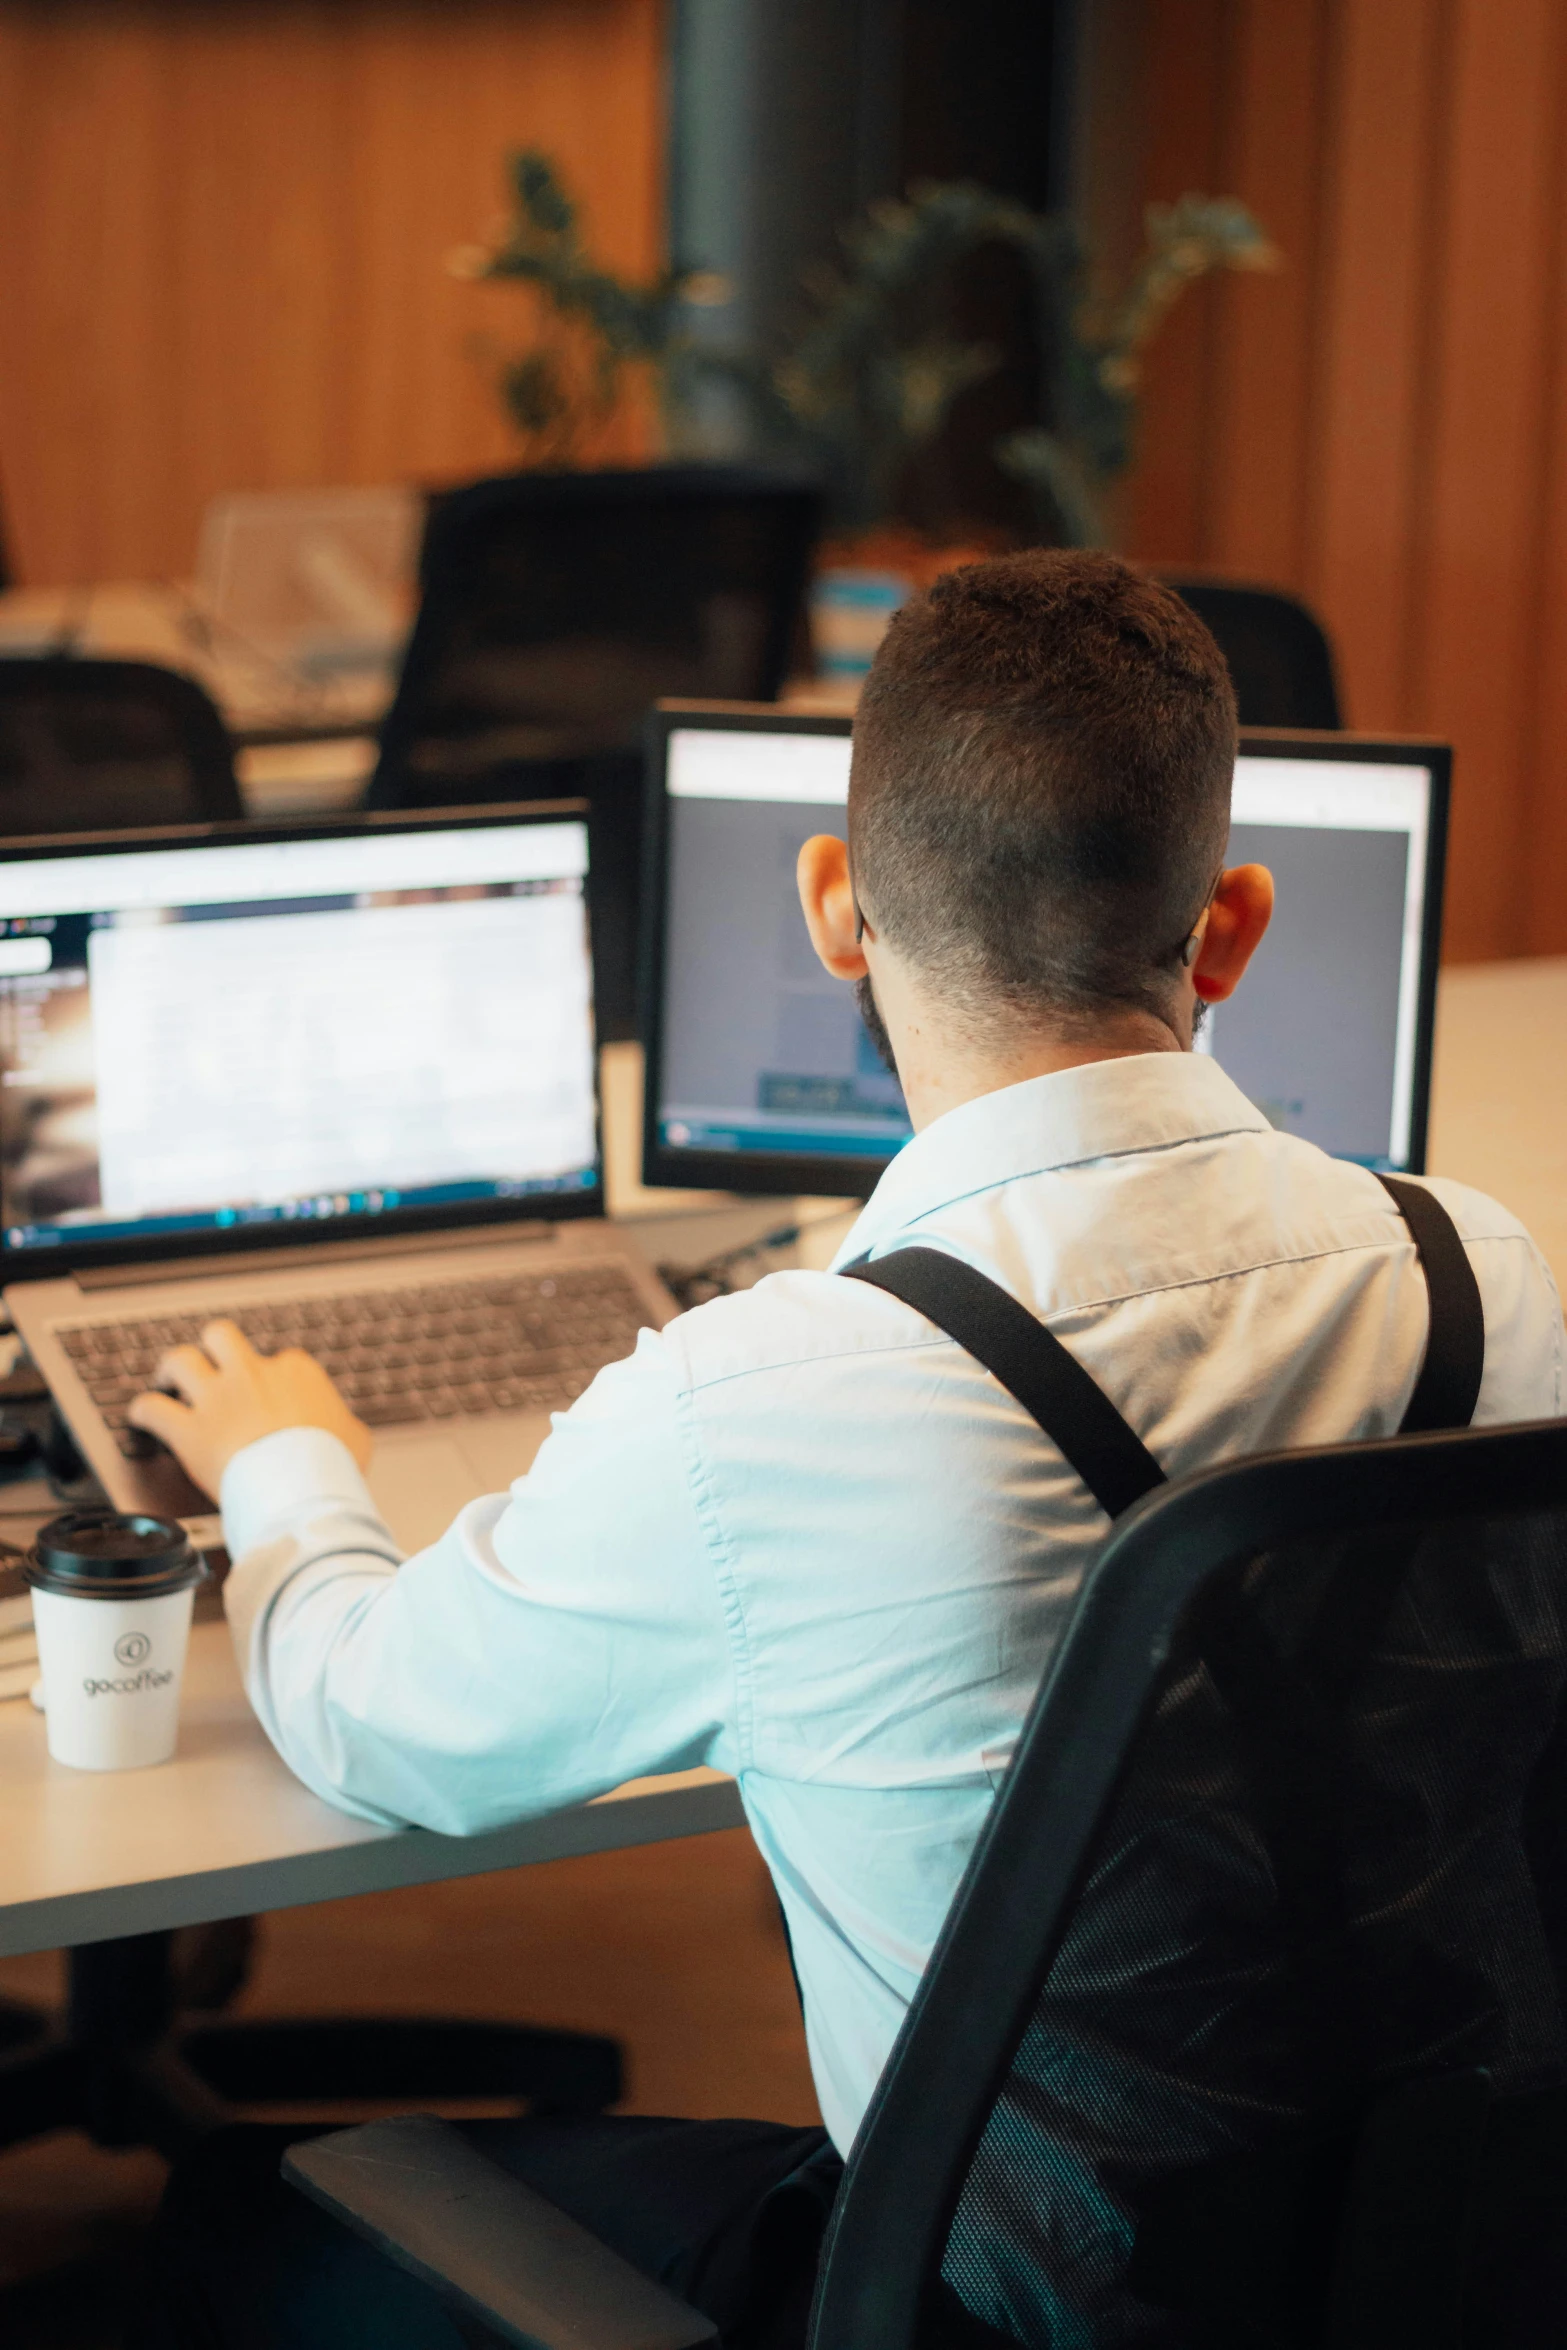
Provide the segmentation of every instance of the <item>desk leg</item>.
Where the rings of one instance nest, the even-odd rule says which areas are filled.
[[[61,2128],[80,2127],[105,2146],[151,2145],[171,2157],[234,2116],[230,2107],[185,2061],[175,2029],[172,1935],[161,1933],[87,1945],[68,1953],[68,2000],[64,2018],[0,2002],[0,2148]]]
[[[161,1932],[85,1945],[70,1952],[67,2035],[77,2057],[82,2087],[82,2123],[98,2143],[108,2146],[150,2144],[172,2156],[232,2116],[228,2107],[180,2057],[172,2033],[174,2022],[173,1935]]]
[[[44,2011],[9,2002],[0,2003],[0,2147],[20,2143],[75,2119],[80,2109],[79,2078],[76,2055],[54,2017]]]

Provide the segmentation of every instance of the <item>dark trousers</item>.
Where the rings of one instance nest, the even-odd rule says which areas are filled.
[[[598,2118],[488,2121],[459,2125],[473,2144],[715,2321],[729,2350],[802,2350],[821,2240],[842,2167],[824,2132],[757,2122]],[[278,2177],[284,2148],[313,2132],[289,2126],[244,2125],[218,2132],[177,2166],[168,2184],[146,2276],[127,2329],[128,2350],[463,2350],[463,2337],[432,2292],[337,2224]]]

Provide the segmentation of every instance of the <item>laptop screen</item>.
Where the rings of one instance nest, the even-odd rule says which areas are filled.
[[[157,1249],[193,1240],[312,1238],[338,1231],[596,1206],[599,1181],[591,978],[585,909],[586,823],[577,811],[547,819],[362,826],[168,844],[167,838],[22,855],[0,868],[0,1232],[11,1278],[36,1259]]]
[[[816,964],[797,905],[793,873],[800,844],[814,831],[844,835],[850,746],[847,721],[668,712],[663,715],[662,884],[656,919],[644,1180],[762,1191],[866,1191],[910,1131],[900,1091],[863,1030],[851,991]],[[1265,862],[1278,882],[1276,917],[1238,995],[1211,1015],[1200,1040],[1275,1124],[1377,1169],[1418,1169],[1423,1160],[1448,755],[1444,749],[1317,737],[1247,736],[1237,764],[1228,862]]]

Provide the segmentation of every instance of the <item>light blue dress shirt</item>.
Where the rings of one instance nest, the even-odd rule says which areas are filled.
[[[683,1316],[596,1379],[509,1492],[474,1502],[434,1547],[403,1564],[346,1449],[319,1431],[279,1432],[234,1458],[221,1497],[234,1568],[226,1600],[249,1693],[270,1738],[300,1777],[329,1800],[367,1817],[468,1834],[584,1799],[635,1776],[707,1763],[734,1774],[789,1919],[822,2115],[840,2149],[852,2140],[1105,1520],[1033,1422],[988,1374],[907,1306],[863,1284],[797,1270]],[[887,1171],[838,1260],[920,1241],[949,1250],[1004,1283],[1072,1347],[1172,1474],[1266,1448],[1379,1436],[1396,1428],[1424,1352],[1427,1301],[1406,1228],[1375,1178],[1270,1128],[1210,1058],[1172,1052],[1099,1063],[1015,1085],[954,1110],[916,1137]],[[1562,1412],[1564,1325],[1549,1271],[1518,1222],[1480,1194],[1434,1182],[1467,1244],[1486,1306],[1487,1362],[1478,1423]]]

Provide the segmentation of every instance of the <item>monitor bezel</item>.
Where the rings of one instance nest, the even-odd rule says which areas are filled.
[[[1422,904],[1421,955],[1411,1087],[1411,1116],[1408,1166],[1399,1171],[1421,1176],[1426,1170],[1437,995],[1445,904],[1447,850],[1453,753],[1451,744],[1430,738],[1275,729],[1242,729],[1238,754],[1256,757],[1300,757],[1425,766],[1431,777]]]
[[[889,1161],[886,1157],[698,1151],[665,1145],[658,1131],[664,1033],[664,985],[668,908],[669,796],[666,789],[668,739],[677,727],[849,737],[853,724],[849,714],[784,711],[776,705],[662,700],[647,720],[645,821],[639,999],[644,1055],[642,1182],[648,1188],[720,1190],[743,1196],[799,1196],[868,1197]],[[737,1184],[733,1177],[743,1170],[747,1180]]]
[[[592,1184],[576,1191],[398,1209],[312,1221],[293,1220],[127,1238],[123,1233],[100,1240],[72,1234],[27,1248],[0,1247],[0,1279],[6,1287],[91,1269],[318,1250],[481,1227],[553,1222],[605,1214],[599,1042],[595,1023],[592,1054],[595,1153]],[[446,832],[588,820],[588,803],[579,797],[412,812],[339,811],[329,815],[272,820],[233,819],[200,824],[33,836],[5,844],[5,861],[14,864],[79,855],[371,837],[378,835]],[[591,986],[592,896],[590,869],[583,875]]]
[[[850,736],[853,718],[843,713],[796,712],[769,705],[663,701],[648,720],[642,939],[639,995],[644,1053],[642,1180],[644,1187],[717,1190],[744,1196],[869,1196],[891,1158],[700,1151],[669,1146],[660,1137],[658,1107],[662,1086],[669,824],[666,751],[670,734],[679,727]],[[1408,1173],[1425,1172],[1438,971],[1442,930],[1452,753],[1447,743],[1414,736],[1248,728],[1239,737],[1239,755],[1425,766],[1431,777],[1413,1073]]]

